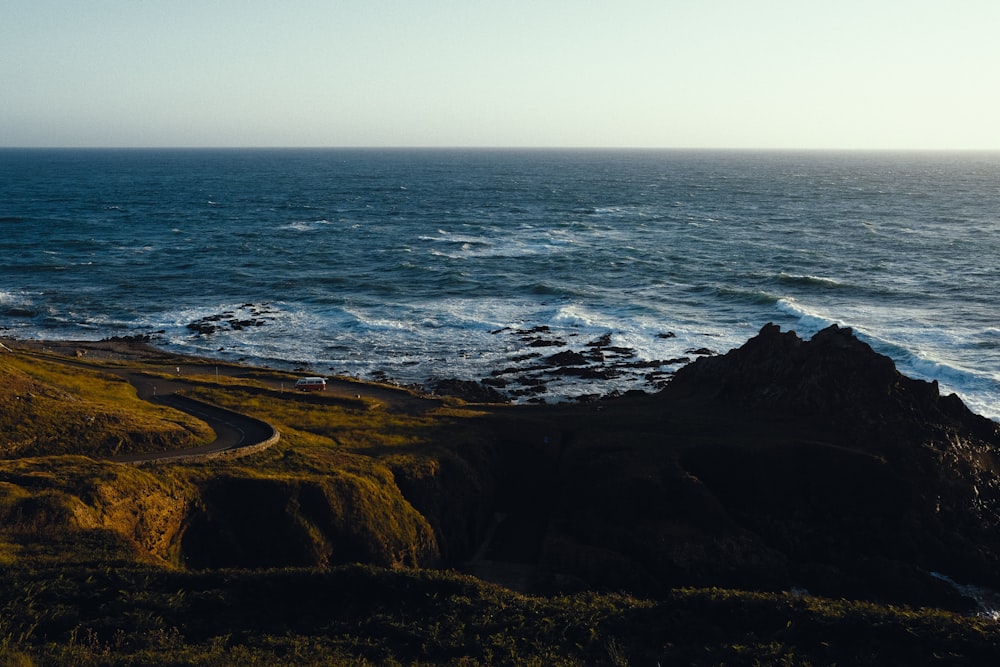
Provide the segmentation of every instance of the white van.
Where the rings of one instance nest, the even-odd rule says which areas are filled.
[[[305,377],[297,380],[295,384],[295,389],[303,391],[326,391],[326,382],[325,378],[319,377]]]

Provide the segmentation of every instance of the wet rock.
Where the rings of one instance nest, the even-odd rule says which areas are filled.
[[[617,346],[609,346],[601,348],[601,352],[606,355],[611,355],[621,357],[626,357],[628,358],[636,356],[635,349]]]
[[[546,325],[542,325],[527,329],[523,329],[515,331],[516,334],[523,336],[527,336],[536,335],[542,333],[551,333],[551,328]]]
[[[122,336],[113,336],[102,339],[102,342],[120,343],[127,345],[137,345],[150,343],[152,340],[152,336],[148,334],[136,334],[138,335]],[[155,333],[161,334],[165,332],[161,331]]]
[[[520,389],[512,390],[508,392],[512,397],[517,397],[536,396],[547,392],[548,390],[544,383],[532,386],[526,386]]]
[[[269,315],[274,315],[274,311],[265,304],[261,306],[256,306],[252,304],[244,304],[241,308],[242,314],[231,311],[226,311],[201,318],[186,325],[187,328],[203,336],[210,336],[224,329],[238,331],[253,327],[265,326],[270,320]],[[246,318],[247,313],[252,316]]]
[[[437,379],[428,383],[428,388],[435,393],[458,398],[468,402],[477,403],[499,403],[506,402],[505,397],[495,389],[480,382],[452,379]]]
[[[619,377],[623,374],[620,370],[609,367],[601,367],[590,366],[586,367],[562,367],[549,371],[553,375],[571,376],[583,379],[607,380]]]
[[[594,340],[586,344],[587,347],[606,347],[611,345],[611,333],[607,333]]]
[[[585,365],[589,362],[586,357],[578,352],[569,350],[557,353],[545,358],[546,362],[554,366],[574,366]]]
[[[561,340],[543,339],[535,339],[528,343],[529,347],[537,348],[540,347],[550,347],[567,346],[566,342]]]
[[[207,321],[196,321],[185,326],[190,330],[194,331],[200,335],[204,335],[206,336],[211,335],[217,331],[219,327],[218,326]]]

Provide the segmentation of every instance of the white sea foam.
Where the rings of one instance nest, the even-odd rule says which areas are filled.
[[[32,304],[32,299],[22,291],[16,290],[0,290],[0,305],[9,306],[28,306]]]
[[[102,154],[89,155],[75,178],[59,180],[64,210],[57,215],[31,195],[37,182],[15,170],[6,188],[14,209],[27,212],[0,237],[0,327],[41,337],[115,335],[164,331],[163,339],[186,351],[366,373],[381,371],[416,382],[436,374],[476,380],[527,352],[519,331],[545,326],[565,345],[527,350],[546,355],[609,335],[614,346],[633,349],[636,360],[671,359],[703,347],[722,352],[741,344],[770,320],[807,338],[832,323],[851,327],[878,351],[892,357],[902,372],[939,381],[943,391],[956,391],[974,410],[991,415],[1000,414],[1000,336],[994,275],[1000,240],[996,233],[995,185],[1000,166],[994,159],[919,157],[900,165],[896,158],[804,156],[707,154],[471,153],[350,153],[301,159],[290,153],[275,161],[242,154],[249,168],[223,180],[233,154],[174,155],[173,187],[151,201],[143,184],[164,168],[158,158],[136,166],[133,192],[125,177],[114,204],[141,214],[123,226],[120,213],[94,211],[86,195],[107,186]],[[271,305],[263,325],[199,335],[186,325],[226,310],[239,310],[246,302]],[[546,399],[651,386],[640,372],[633,372],[608,380],[552,379]],[[868,195],[881,189],[877,210]],[[892,242],[871,243],[873,233]]]
[[[314,231],[324,226],[331,225],[330,221],[323,219],[318,220],[304,221],[296,221],[288,223],[279,227],[279,229],[284,230],[300,232],[307,232]]]
[[[944,357],[946,351],[962,348],[962,341],[972,336],[971,332],[932,326],[914,326],[915,316],[908,307],[891,308],[886,307],[873,314],[857,308],[844,308],[844,318],[836,317],[803,306],[793,299],[781,299],[776,303],[779,310],[795,318],[800,335],[808,337],[832,324],[851,328],[860,339],[872,346],[875,351],[893,359],[899,371],[913,378],[938,382],[942,394],[955,393],[975,412],[995,420],[1000,420],[1000,372],[970,368],[958,361]]]
[[[548,235],[530,235],[508,234],[496,236],[478,236],[463,234],[457,234],[441,231],[438,237],[421,236],[417,239],[434,244],[429,252],[434,256],[458,260],[499,258],[520,258],[557,253],[565,250],[570,243],[565,239],[552,237]]]
[[[791,297],[778,299],[776,305],[778,309],[796,319],[798,327],[797,331],[800,335],[809,336],[818,331],[834,324],[845,326],[844,322],[821,312],[817,309],[807,308]]]
[[[985,587],[968,584],[960,584],[950,577],[944,574],[936,572],[930,572],[932,576],[946,582],[962,595],[971,599],[977,603],[979,616],[995,621],[1000,621],[1000,592]]]
[[[794,274],[782,272],[778,276],[783,280],[793,282],[800,282],[809,284],[813,284],[832,287],[840,287],[842,284],[838,280],[828,277],[804,274]]]

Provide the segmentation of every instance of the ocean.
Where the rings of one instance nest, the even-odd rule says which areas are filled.
[[[0,158],[0,336],[77,340],[139,335],[172,350],[323,375],[345,375],[426,387],[441,379],[484,380],[512,401],[563,401],[635,390],[654,391],[690,359],[738,347],[769,321],[808,337],[833,323],[849,327],[909,376],[940,382],[942,393],[956,392],[973,411],[1000,420],[1000,153],[401,149],[111,150],[2,149]]]

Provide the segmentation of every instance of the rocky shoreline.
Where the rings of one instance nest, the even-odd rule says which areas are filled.
[[[706,347],[686,349],[684,355],[668,359],[640,360],[634,348],[613,344],[611,331],[582,343],[577,338],[578,334],[558,335],[548,325],[526,328],[506,327],[489,332],[493,336],[513,338],[520,349],[507,359],[507,363],[491,370],[488,376],[477,379],[432,376],[419,385],[407,384],[408,388],[440,395],[449,395],[476,402],[510,402],[543,403],[551,399],[551,385],[567,379],[601,382],[619,380],[636,388],[631,391],[655,392],[664,388],[678,368],[699,357],[719,354],[716,350]],[[245,303],[238,308],[202,317],[187,324],[186,328],[199,338],[210,339],[218,333],[265,327],[273,322],[276,312],[270,304]],[[619,394],[617,390],[591,392],[569,398],[574,401],[587,402]],[[381,383],[403,385],[385,370],[371,373],[371,380]],[[655,335],[660,339],[676,338],[674,332],[664,331]],[[153,343],[160,331],[142,337]],[[343,374],[337,368],[329,368],[334,375]],[[310,368],[308,363],[295,364],[302,369]]]
[[[515,540],[507,550],[529,555],[537,589],[663,591],[682,586],[717,586],[772,590],[803,589],[815,594],[959,608],[969,600],[949,582],[1000,589],[1000,425],[969,411],[956,395],[941,396],[937,384],[909,378],[846,329],[831,327],[806,340],[769,324],[744,345],[725,354],[704,354],[679,368],[658,394],[637,393],[587,405],[490,407],[491,454],[439,489],[397,476],[408,500],[440,527],[440,544],[469,545],[483,537],[468,530],[497,512],[508,518],[498,531]],[[547,330],[513,332],[540,353],[523,361],[539,375],[588,367],[591,362],[616,364],[630,356],[599,338],[577,351],[558,348]],[[30,342],[36,349],[115,362],[179,360],[143,336],[92,342]],[[487,384],[441,381],[438,391],[483,402],[496,402]],[[449,498],[446,512],[437,499]]]
[[[506,334],[516,336],[527,349],[524,353],[512,357],[510,366],[494,370],[488,377],[481,380],[479,384],[498,390],[495,395],[509,400],[524,397],[538,397],[548,392],[548,383],[561,377],[573,377],[587,380],[604,381],[615,379],[627,373],[641,375],[647,385],[655,389],[662,389],[680,366],[689,363],[693,356],[710,356],[718,353],[707,348],[687,350],[688,356],[658,360],[638,360],[634,348],[612,345],[612,335],[608,333],[587,342],[574,351],[566,339],[555,336],[548,326],[539,326],[528,329],[501,329],[490,332],[495,335]],[[603,394],[593,393],[576,398],[583,401],[599,399]],[[552,348],[567,348],[547,355],[539,350]],[[662,338],[674,338],[672,331],[658,334]]]
[[[634,348],[613,344],[611,331],[581,343],[575,334],[560,337],[548,325],[521,329],[508,327],[489,332],[495,336],[504,336],[516,339],[519,350],[508,357],[507,362],[480,379],[448,377],[431,377],[418,384],[405,384],[408,389],[439,395],[453,396],[472,402],[511,403],[515,402],[536,403],[565,400],[553,398],[550,386],[563,380],[580,380],[593,383],[595,387],[616,380],[635,388],[626,391],[652,393],[664,388],[679,368],[698,358],[717,355],[718,351],[705,347],[685,349],[684,356],[662,359],[642,360]],[[64,354],[88,355],[92,358],[141,359],[176,357],[208,360],[202,356],[169,351],[159,346],[163,331],[153,331],[137,335],[109,337],[98,341],[50,340],[17,340],[22,345],[49,349]],[[185,327],[200,339],[210,339],[219,332],[265,327],[272,322],[275,311],[267,304],[246,303],[236,310],[229,310],[202,317],[188,323]],[[622,391],[613,389],[605,391],[593,391],[570,397],[569,401],[588,402],[619,395]],[[370,379],[381,384],[404,385],[386,372],[375,371]],[[289,370],[325,374],[306,361],[289,362]],[[675,338],[674,332],[664,331],[655,335],[661,339]],[[331,368],[333,375],[342,374]]]

